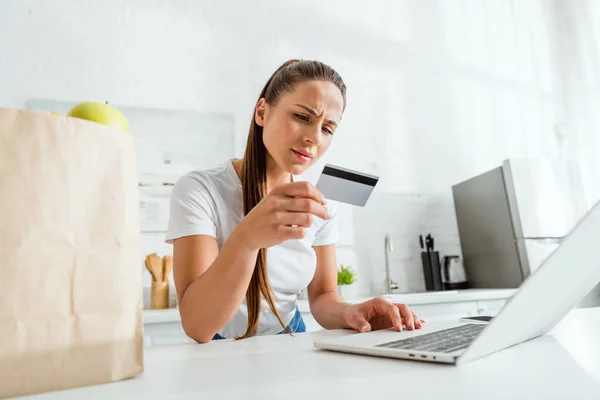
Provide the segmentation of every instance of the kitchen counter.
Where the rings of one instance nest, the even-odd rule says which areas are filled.
[[[459,367],[447,365],[337,353],[317,349],[311,344],[315,337],[357,334],[347,330],[336,330],[297,334],[293,337],[286,335],[256,337],[240,341],[229,340],[215,341],[205,344],[186,344],[144,348],[145,373],[135,378],[118,382],[26,397],[40,399],[101,399],[114,398],[163,400],[172,398],[209,399],[247,399],[366,398],[385,399],[389,398],[482,399],[600,399],[600,342],[597,338],[600,331],[600,308],[573,310],[550,334]],[[435,326],[442,328],[456,320],[431,323],[424,331]],[[398,333],[399,337],[412,334],[405,331]]]
[[[511,297],[516,293],[517,289],[467,289],[465,290],[444,291],[436,292],[402,293],[380,296],[394,303],[402,303],[410,305],[440,304],[456,302],[463,302],[483,300],[489,300],[506,299]],[[310,312],[308,300],[300,300],[298,305],[300,312]],[[374,297],[365,296],[361,297],[347,299],[348,302],[356,304],[369,300]]]
[[[518,289],[467,289],[465,290],[434,292],[410,293],[386,295],[380,296],[396,303],[404,303],[410,305],[441,304],[457,302],[463,302],[485,300],[501,300],[511,298]],[[144,310],[144,323],[149,324],[181,321],[179,311],[175,308],[161,310]],[[308,300],[304,299],[299,301],[298,307],[301,313],[309,313],[310,311]],[[373,298],[373,296],[363,296],[359,297],[345,299],[351,303],[359,303]]]

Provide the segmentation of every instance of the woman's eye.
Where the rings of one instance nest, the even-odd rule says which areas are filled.
[[[304,122],[310,122],[310,118],[308,116],[301,114],[294,113],[294,117]],[[323,127],[322,130],[326,133],[330,135],[333,135],[333,131],[329,128],[327,127]]]

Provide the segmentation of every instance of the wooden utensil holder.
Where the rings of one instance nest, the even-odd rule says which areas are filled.
[[[169,285],[168,281],[164,281],[160,282],[156,281],[152,281],[151,288],[151,309],[165,309],[169,307]]]

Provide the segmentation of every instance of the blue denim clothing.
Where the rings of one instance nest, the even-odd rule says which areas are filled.
[[[294,316],[288,325],[288,329],[293,333],[306,332],[306,327],[300,312],[297,307]],[[225,338],[217,333],[213,338],[213,340],[218,340]],[[288,333],[284,330],[283,330],[277,334],[283,334]]]

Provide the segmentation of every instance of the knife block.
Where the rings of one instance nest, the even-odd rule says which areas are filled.
[[[441,269],[439,256],[439,252],[435,251],[430,252],[421,252],[421,257],[426,288],[427,291],[443,291],[443,285],[441,277]]]

